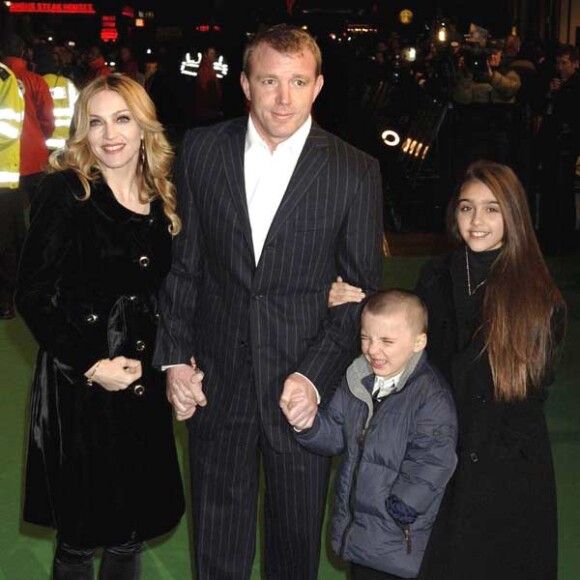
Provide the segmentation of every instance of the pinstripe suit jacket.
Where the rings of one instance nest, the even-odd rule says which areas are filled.
[[[157,365],[187,362],[192,354],[205,373],[204,388],[209,404],[197,410],[189,425],[201,437],[211,438],[227,411],[231,392],[248,373],[241,371],[251,364],[262,423],[272,446],[284,452],[295,444],[278,404],[285,378],[294,371],[306,375],[316,386],[324,399],[328,398],[358,349],[360,305],[350,304],[328,310],[326,297],[330,284],[338,275],[372,293],[378,290],[382,259],[382,194],[379,162],[314,124],[270,228],[259,262],[255,263],[244,181],[244,152],[247,117],[189,131],[184,140],[176,167],[178,210],[185,226],[174,242],[172,267],[160,294],[160,320],[154,361]]]

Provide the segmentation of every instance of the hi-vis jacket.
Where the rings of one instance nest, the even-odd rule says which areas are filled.
[[[54,108],[55,128],[51,137],[46,140],[47,147],[51,150],[58,149],[64,147],[65,142],[69,135],[71,121],[74,109],[74,105],[78,96],[78,91],[72,81],[66,77],[53,73],[48,73],[42,76],[47,81],[54,104]]]
[[[24,98],[15,75],[8,67],[0,62],[0,188],[15,189],[19,186],[20,144],[19,142],[23,124],[24,114]]]

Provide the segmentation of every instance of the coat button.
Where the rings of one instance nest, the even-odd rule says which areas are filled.
[[[148,256],[144,255],[140,257],[139,256],[138,262],[140,267],[143,269],[148,267],[150,263],[150,259]]]
[[[85,316],[85,321],[89,324],[93,324],[97,322],[98,320],[98,315],[94,313],[90,313]]]
[[[478,455],[477,453],[472,451],[469,455],[470,459],[473,463],[477,463],[479,460]]]
[[[141,352],[145,350],[146,346],[145,342],[141,340],[137,340],[135,344],[135,347],[138,352]]]
[[[130,295],[128,298],[129,301],[134,302],[137,298],[137,296],[135,295]]]
[[[476,395],[476,400],[482,403],[486,403],[487,401],[486,396],[483,394],[480,394]]]
[[[136,396],[140,396],[139,397],[143,395],[145,391],[145,387],[141,384],[138,384],[133,387],[133,391]]]

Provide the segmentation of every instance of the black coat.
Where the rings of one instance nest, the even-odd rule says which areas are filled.
[[[429,355],[433,363],[441,369],[452,385],[459,420],[458,466],[446,492],[427,550],[419,578],[423,580],[555,580],[557,567],[556,494],[551,449],[544,413],[545,388],[520,402],[502,403],[494,401],[490,364],[486,356],[478,356],[483,345],[481,336],[472,339],[473,331],[479,326],[483,288],[469,298],[466,289],[465,258],[463,250],[427,263],[423,268],[416,291],[427,303],[429,314]]]
[[[171,409],[165,397],[164,375],[150,366],[156,328],[158,287],[169,269],[171,241],[160,200],[153,201],[149,216],[137,215],[120,205],[103,180],[92,185],[90,199],[82,201],[83,192],[77,177],[71,171],[51,174],[43,181],[22,255],[15,304],[40,346],[33,382],[24,511],[25,521],[56,528],[63,540],[75,546],[90,547],[126,542],[134,531],[141,541],[165,533],[177,524],[183,512],[183,493],[173,434]],[[96,384],[88,386],[84,374],[98,359],[122,355],[142,361],[143,377],[125,391],[110,392]],[[138,383],[145,389],[139,397],[133,387]]]

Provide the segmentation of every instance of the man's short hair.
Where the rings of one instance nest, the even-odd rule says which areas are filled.
[[[15,34],[9,34],[6,39],[3,45],[3,52],[5,56],[14,57],[22,57],[26,49],[26,43],[23,38]]]
[[[250,77],[251,67],[251,58],[256,48],[261,44],[266,44],[278,52],[292,55],[301,53],[305,51],[309,51],[313,54],[316,65],[316,76],[320,76],[322,65],[322,58],[320,49],[316,41],[312,35],[306,31],[296,26],[285,24],[278,24],[259,31],[252,39],[244,50],[242,68],[246,77]]]
[[[558,49],[556,53],[556,57],[561,57],[568,56],[571,62],[579,63],[579,52],[575,45],[567,44],[562,46]]]
[[[397,313],[404,312],[409,324],[418,334],[427,332],[428,324],[428,313],[426,305],[421,298],[411,291],[397,288],[393,288],[385,291],[379,292],[371,296],[363,307],[362,313],[368,312],[369,314],[380,315],[391,315]]]

